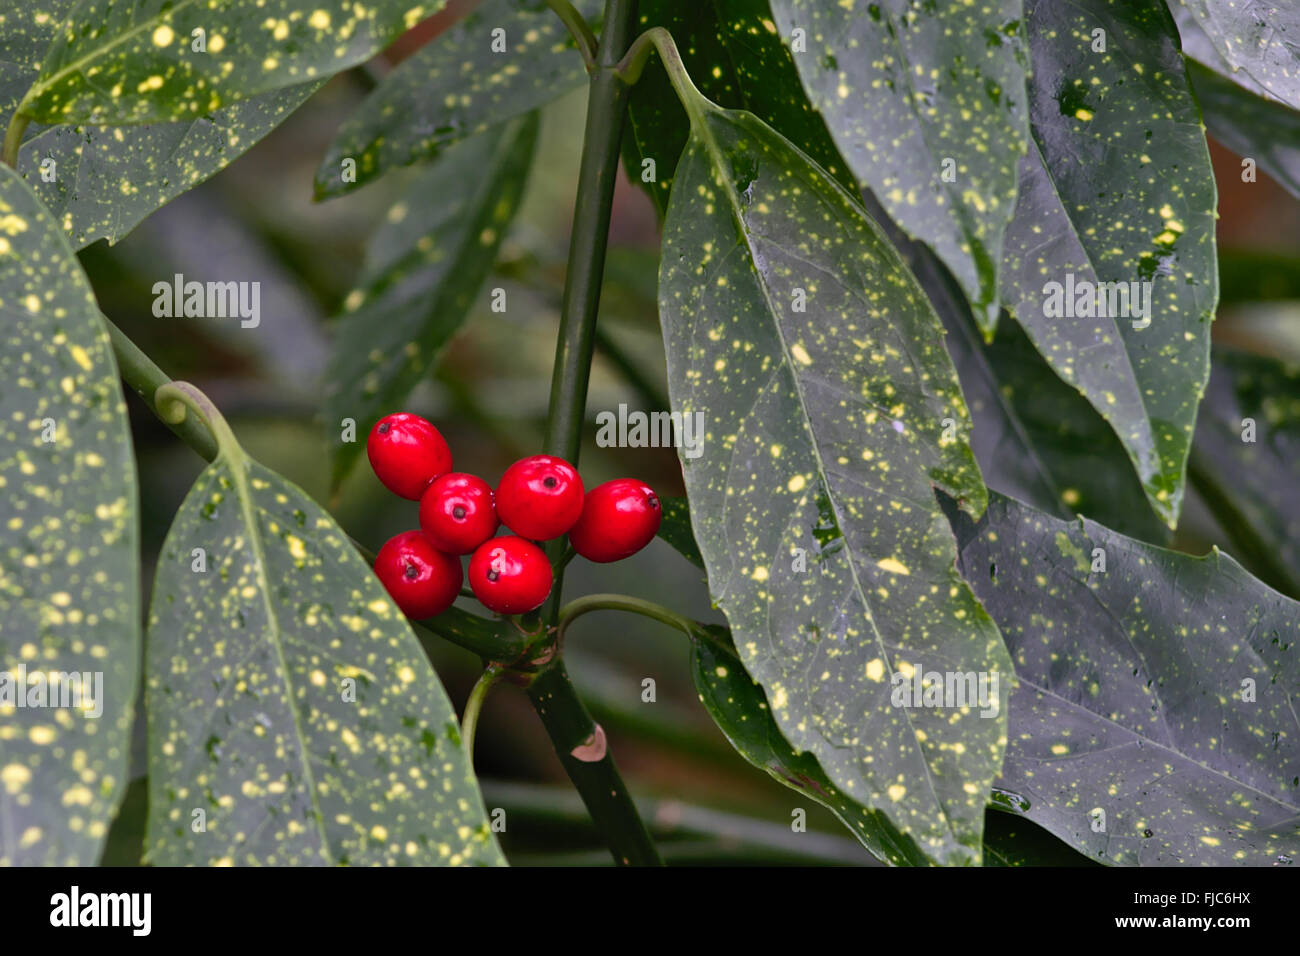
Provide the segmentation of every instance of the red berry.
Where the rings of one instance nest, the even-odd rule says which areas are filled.
[[[394,536],[385,543],[377,555],[374,568],[376,574],[398,606],[407,617],[418,620],[436,616],[451,606],[458,596],[464,578],[460,562],[456,557],[435,549],[420,531],[409,531]]]
[[[507,469],[498,486],[496,494],[496,509],[501,522],[521,537],[537,541],[544,541],[561,536],[577,522],[583,507],[584,486],[578,473],[572,465],[560,458],[547,455],[537,455],[517,461]]]
[[[580,519],[569,532],[569,540],[577,553],[594,562],[606,563],[625,559],[643,548],[653,539],[659,528],[662,515],[659,499],[650,487],[635,479],[616,479],[598,486],[587,494]]]
[[[492,539],[480,545],[471,558],[469,565],[470,586],[478,600],[488,609],[501,614],[519,614],[534,610],[545,601],[552,587],[553,576],[550,564],[541,548],[520,537],[506,536]]]
[[[499,523],[493,503],[493,494],[489,485],[477,476],[452,472],[437,478],[425,491],[420,502],[419,519],[422,530],[434,547],[447,553],[460,555],[470,553],[495,534]]]
[[[441,433],[426,419],[411,413],[393,413],[379,420],[371,431],[367,443],[368,456],[375,474],[388,489],[403,498],[419,500],[430,482],[451,470],[453,457]]]

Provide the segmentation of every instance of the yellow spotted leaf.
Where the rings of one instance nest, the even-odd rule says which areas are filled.
[[[0,865],[91,865],[96,863],[126,783],[140,644],[137,485],[129,430],[116,364],[88,283],[64,235],[36,197],[10,168],[0,169],[0,407]]]
[[[846,190],[790,143],[750,114],[723,110],[701,101],[692,104],[692,135],[677,167],[665,227],[659,293],[673,411],[703,417],[702,455],[682,460],[693,524],[715,601],[727,615],[743,666],[763,687],[779,729],[796,751],[811,751],[836,787],[914,842],[929,859],[950,863],[979,861],[985,800],[1001,759],[1006,713],[996,701],[1009,690],[1010,663],[996,630],[954,568],[955,545],[932,488],[950,489],[978,515],[987,495],[965,435],[970,424],[937,317],[890,245]],[[917,671],[1000,675],[991,708],[902,706],[895,687]]]
[[[1015,663],[1018,685],[1012,696],[1008,747],[995,798],[1095,861],[1108,864],[1163,866],[1290,866],[1300,851],[1300,605],[1266,586],[1217,549],[1201,558],[1166,550],[1118,534],[1089,520],[1063,521],[996,494],[978,525],[952,509],[953,527],[960,544],[960,568],[1001,630]]]
[[[49,126],[33,123],[26,128],[17,167],[79,249],[103,237],[114,243],[153,211],[231,163],[286,118],[321,85],[321,81],[270,92],[196,118],[128,127]],[[43,57],[74,0],[0,0],[0,34],[4,34],[4,67],[0,71],[0,126],[8,123],[16,106],[36,79]]]
[[[904,231],[930,245],[957,278],[986,334],[995,327],[999,313],[998,272],[1003,233],[1016,202],[1017,162],[1028,140],[1022,0],[989,0],[981,3],[843,0],[771,0],[773,26],[790,48],[804,87],[862,188],[870,189]]]
[[[514,119],[584,85],[588,77],[576,45],[557,16],[544,6],[525,0],[487,0],[461,23],[432,41],[390,71],[341,127],[316,173],[316,196],[334,196],[365,185],[393,168],[433,160],[451,145]],[[598,27],[602,0],[576,0],[575,9]]]
[[[1034,69],[1029,86],[1033,141],[1021,165],[1020,195],[1006,235],[1002,261],[1004,302],[1057,376],[1082,394],[1120,439],[1153,511],[1171,528],[1176,524],[1184,492],[1184,475],[1198,403],[1209,374],[1210,328],[1218,298],[1215,240],[1216,192],[1205,134],[1167,11],[1156,2],[1116,4],[1090,0],[1067,4],[1034,0],[1026,5],[1029,42]]]
[[[149,730],[149,813],[146,853],[158,865],[493,864],[503,863],[447,697],[407,622],[336,523],[298,488],[254,461],[224,452],[199,476],[173,522],[159,559],[149,620],[146,669]]]
[[[319,81],[372,57],[405,31],[443,8],[446,0],[373,0],[367,3],[342,0],[82,0],[67,14],[45,56],[38,76],[19,105],[19,113],[46,124],[120,125],[197,119],[236,102],[278,89]]]

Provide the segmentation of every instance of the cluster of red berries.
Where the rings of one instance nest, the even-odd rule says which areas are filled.
[[[523,459],[508,467],[495,491],[480,477],[452,471],[452,455],[444,438],[428,420],[408,412],[384,416],[370,432],[366,451],[375,474],[388,489],[404,498],[419,501],[419,530],[400,533],[386,542],[377,555],[374,571],[403,612],[412,619],[430,618],[448,609],[458,596],[464,579],[459,556],[469,554],[469,583],[474,596],[488,609],[501,614],[520,614],[536,609],[547,599],[553,584],[552,566],[538,543],[567,534],[575,553],[600,564],[620,560],[640,551],[657,533],[661,518],[660,502],[652,489],[635,479],[616,479],[586,492],[576,468],[559,457],[539,455]],[[501,524],[515,534],[496,537]]]

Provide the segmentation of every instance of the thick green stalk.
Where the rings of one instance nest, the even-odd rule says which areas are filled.
[[[539,672],[528,688],[528,694],[550,737],[563,766],[578,790],[588,811],[615,859],[621,865],[658,866],[662,860],[608,751],[604,730],[592,718],[578,696],[559,658]]]
[[[551,389],[545,451],[577,464],[580,449],[615,181],[629,88],[618,76],[615,68],[627,49],[636,21],[636,0],[607,0],[602,31],[590,84],[584,140]],[[605,745],[604,732],[582,704],[558,656],[534,676],[527,690],[566,770],[619,864],[660,865],[661,859]],[[560,566],[550,598],[542,610],[544,621],[553,627],[557,619],[563,578]],[[562,554],[562,541],[550,544],[547,552],[554,565]]]

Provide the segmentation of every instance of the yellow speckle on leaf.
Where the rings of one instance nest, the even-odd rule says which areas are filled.
[[[903,575],[911,575],[909,570],[903,563],[892,557],[878,560],[877,564],[880,568],[894,574]]]
[[[159,47],[167,47],[173,42],[175,35],[170,26],[164,24],[157,27],[152,34],[152,42]]]
[[[867,663],[866,668],[866,676],[873,681],[878,682],[883,679],[884,671],[884,665],[882,659],[876,658]]]
[[[792,355],[796,361],[803,365],[807,366],[812,364],[812,360],[808,353],[801,344],[794,344],[790,350]]]
[[[317,9],[311,15],[308,20],[309,25],[315,29],[320,30],[325,30],[329,28],[330,24],[330,17],[327,11]]]
[[[901,784],[892,784],[887,790],[887,794],[892,801],[896,802],[902,799],[906,793],[906,787]]]

